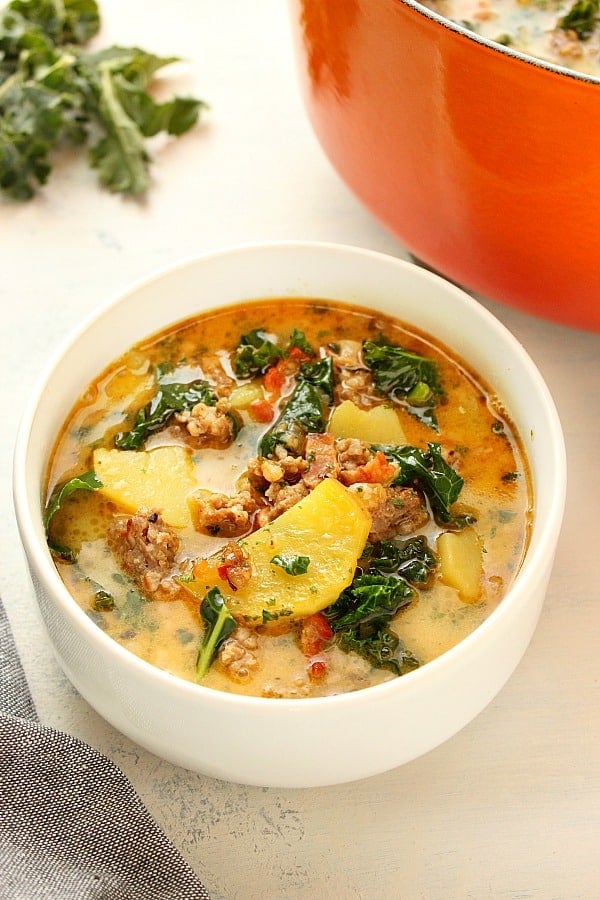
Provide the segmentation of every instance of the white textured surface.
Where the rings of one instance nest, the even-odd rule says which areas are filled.
[[[332,171],[310,131],[298,96],[285,5],[277,0],[204,0],[196,4],[175,0],[166,6],[151,0],[103,0],[103,43],[134,43],[159,53],[187,58],[172,68],[168,86],[203,97],[212,105],[200,129],[157,151],[153,190],[144,204],[101,193],[82,160],[61,161],[43,194],[31,204],[13,205],[0,200],[1,398],[0,488],[2,492],[0,588],[41,719],[92,742],[123,768],[154,815],[218,900],[263,898],[423,898],[429,900],[500,898],[511,900],[590,900],[600,895],[597,849],[600,830],[599,596],[597,550],[600,489],[596,471],[600,438],[600,337],[543,322],[492,303],[485,303],[525,345],[553,392],[566,433],[570,481],[565,523],[548,595],[538,629],[521,665],[496,700],[460,734],[423,758],[390,773],[350,785],[308,791],[247,788],[192,775],[142,751],[103,722],[73,690],[56,665],[36,613],[15,526],[10,491],[12,448],[20,409],[41,366],[81,316],[146,272],[199,251],[233,243],[275,238],[308,238],[350,243],[405,256],[403,249],[359,206]]]

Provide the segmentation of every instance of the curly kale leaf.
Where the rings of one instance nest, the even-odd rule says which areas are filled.
[[[452,516],[450,509],[452,505],[458,498],[465,481],[444,459],[439,444],[430,442],[427,451],[411,446],[373,445],[373,449],[382,451],[387,459],[398,464],[399,472],[392,484],[405,486],[416,482],[428,498],[435,517],[441,522],[461,527],[472,522],[472,516]]]
[[[413,588],[402,578],[391,575],[373,574],[369,573],[356,576],[352,583],[324,613],[336,637],[336,641],[343,650],[355,652],[367,659],[374,666],[389,669],[400,675],[419,665],[416,659],[406,651],[398,636],[389,628],[390,621],[399,610],[410,603],[416,594]]]
[[[203,403],[209,406],[214,406],[218,398],[206,380],[200,379],[187,383],[168,382],[159,377],[158,390],[149,403],[137,412],[133,428],[129,431],[120,432],[115,437],[114,442],[116,447],[123,450],[142,450],[145,441],[151,434],[163,428],[171,417],[177,412],[189,411],[198,403]]]
[[[574,31],[579,39],[583,41],[589,39],[594,32],[598,21],[600,9],[600,0],[576,0],[566,14],[558,20],[558,27],[566,31]]]
[[[264,434],[259,445],[259,450],[262,456],[270,456],[278,445],[282,446],[291,453],[297,455],[302,453],[307,433],[324,432],[326,427],[326,420],[325,407],[320,390],[310,382],[300,378],[295,389],[286,404],[281,415],[273,427]]]
[[[271,339],[265,329],[256,328],[241,336],[239,343],[235,350],[232,363],[235,374],[241,378],[251,378],[264,373],[271,366],[284,356],[282,349]]]
[[[92,130],[100,137],[90,151],[90,164],[97,169],[100,182],[112,191],[140,194],[148,189],[151,158],[146,140],[161,131],[178,137],[194,125],[206,104],[193,98],[176,97],[163,103],[155,102],[149,91],[155,71],[175,61],[176,57],[160,58],[137,48],[110,47],[95,53],[87,52],[82,46],[99,31],[100,21],[97,0],[13,0],[0,13],[0,190],[17,201],[30,199],[47,180],[51,171],[51,155],[62,144],[84,144]]]
[[[412,585],[425,585],[430,579],[438,564],[438,560],[424,536],[420,535],[403,541],[395,540],[382,541],[368,547],[369,572],[376,572],[382,574],[388,574],[392,573],[405,579]]]
[[[334,385],[333,362],[332,357],[328,356],[315,361],[302,364],[299,375],[300,379],[308,382],[318,388],[327,404],[332,404],[334,396]]]
[[[378,390],[392,400],[406,404],[410,412],[437,431],[437,422],[434,412],[434,406],[443,393],[440,383],[436,364],[431,360],[400,347],[386,342],[382,336],[376,341],[364,340],[362,349],[364,362],[371,371]]]

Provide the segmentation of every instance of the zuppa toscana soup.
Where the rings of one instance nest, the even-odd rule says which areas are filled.
[[[135,345],[86,386],[67,419],[51,455],[47,474],[45,518],[48,541],[62,579],[77,603],[110,637],[154,666],[210,688],[270,698],[314,697],[361,689],[400,676],[436,658],[474,630],[498,604],[517,573],[528,543],[532,501],[527,462],[518,436],[494,391],[447,348],[402,322],[366,309],[325,300],[283,298],[237,305],[183,321]]]
[[[596,0],[423,0],[423,4],[446,18],[463,25],[481,36],[545,61],[589,75],[600,77],[600,3]]]

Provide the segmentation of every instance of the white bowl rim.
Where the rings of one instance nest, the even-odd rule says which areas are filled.
[[[27,554],[35,563],[37,577],[85,638],[122,663],[148,679],[149,688],[154,683],[192,698],[197,696],[210,705],[247,708],[273,709],[273,716],[285,708],[299,715],[329,705],[360,706],[367,698],[383,697],[392,692],[407,691],[433,672],[451,670],[455,659],[483,642],[488,631],[509,614],[539,566],[542,571],[547,567],[542,555],[560,532],[566,497],[566,452],[561,424],[553,399],[540,373],[527,352],[505,325],[474,298],[441,276],[412,262],[383,252],[349,244],[314,240],[267,240],[229,245],[185,257],[158,267],[148,274],[131,282],[93,310],[66,337],[43,366],[31,391],[18,427],[13,459],[13,501],[21,539]],[[528,367],[555,437],[553,452],[555,477],[549,514],[535,527],[531,543],[515,580],[499,604],[479,626],[456,645],[425,665],[402,676],[368,688],[322,697],[300,698],[265,698],[219,691],[182,679],[143,660],[104,633],[74,601],[61,579],[47,546],[36,539],[36,524],[27,499],[27,475],[25,469],[29,436],[47,381],[65,354],[94,323],[137,291],[179,270],[215,258],[258,251],[277,252],[277,249],[357,254],[418,271],[421,277],[455,295],[513,345],[515,352]]]

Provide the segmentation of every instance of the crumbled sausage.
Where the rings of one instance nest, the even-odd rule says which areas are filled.
[[[201,364],[201,368],[204,375],[211,383],[218,397],[223,398],[228,397],[237,382],[225,372],[221,358],[216,354],[207,354],[202,357]]]
[[[175,419],[184,427],[196,446],[219,448],[225,447],[231,444],[237,434],[235,415],[228,400],[220,399],[215,406],[210,406],[204,403],[198,403],[191,410],[175,413]]]
[[[254,489],[263,493],[268,489],[271,484],[284,481],[291,483],[296,482],[307,469],[307,462],[303,457],[293,456],[285,453],[276,454],[275,459],[260,456],[249,460],[247,472],[249,483]]]
[[[237,590],[247,586],[251,580],[252,574],[252,569],[250,561],[239,544],[230,541],[223,549],[221,557],[221,564],[225,571],[225,576],[230,586],[233,590]]]
[[[257,651],[258,647],[258,637],[256,633],[245,627],[239,626],[230,637],[225,640],[218,651],[219,661],[231,677],[242,680],[248,677],[250,673],[258,668],[259,662]]]
[[[195,529],[201,533],[213,536],[230,537],[238,537],[251,530],[257,507],[256,499],[250,491],[243,490],[232,496],[216,492],[198,491],[189,498],[189,504]]]
[[[269,505],[257,511],[256,520],[260,528],[272,521],[288,509],[295,505],[296,503],[309,493],[308,487],[302,482],[290,485],[284,482],[271,485],[266,491],[265,498],[269,501]]]
[[[330,433],[311,433],[307,436],[306,447],[306,456],[307,468],[302,477],[304,484],[311,489],[326,477],[332,477],[337,478],[339,469],[334,436]]]
[[[179,539],[176,532],[164,522],[158,512],[141,508],[135,515],[128,518],[119,518],[110,527],[108,533],[108,542],[112,552],[118,560],[123,571],[146,593],[155,594],[160,588],[163,593],[168,594],[177,590],[173,582],[166,579],[173,567],[179,546]]]
[[[341,340],[328,347],[328,352],[332,357],[335,375],[334,398],[338,404],[345,400],[349,400],[361,407],[369,407],[377,403],[377,394],[371,372],[365,365],[362,358],[362,342],[351,340]]]
[[[380,483],[359,483],[349,487],[371,515],[372,523],[368,539],[372,543],[391,539],[397,535],[405,535],[413,533],[425,525],[429,519],[429,514],[425,503],[419,493],[412,488],[384,486]]]

